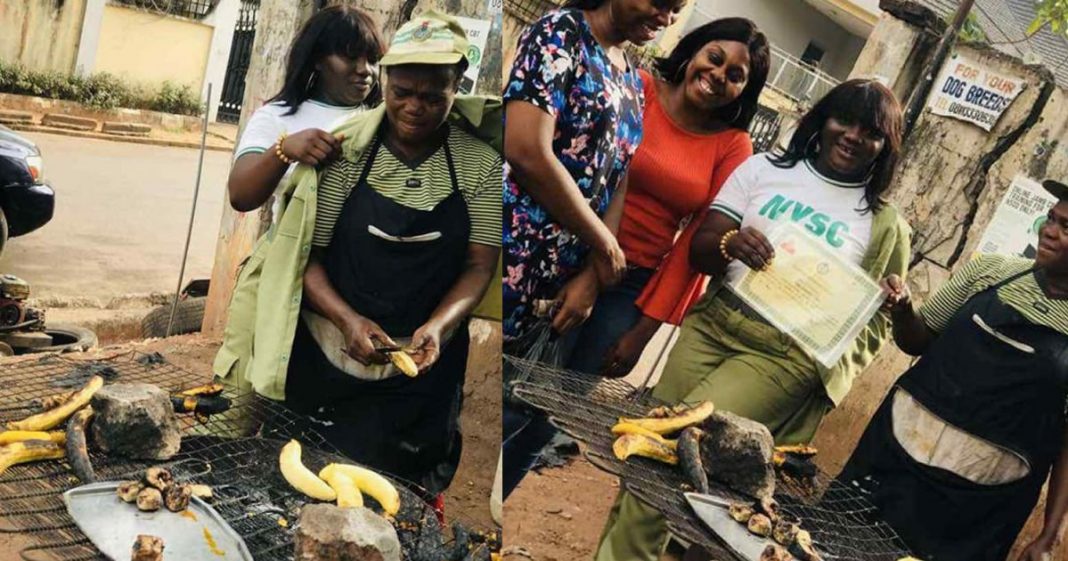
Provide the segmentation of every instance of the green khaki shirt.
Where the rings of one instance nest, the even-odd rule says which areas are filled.
[[[231,302],[222,345],[214,361],[213,370],[216,375],[271,399],[284,400],[289,358],[300,312],[303,290],[303,276],[312,246],[317,204],[316,192],[322,171],[300,164],[284,184],[282,197],[285,202],[280,219],[257,242],[250,256],[240,271]],[[503,106],[498,98],[475,96],[457,96],[450,118],[503,154]],[[332,132],[345,134],[341,157],[355,163],[363,151],[369,149],[375,133],[385,117],[384,105],[357,115]],[[501,312],[501,288],[498,282],[492,284],[475,314],[499,319]]]

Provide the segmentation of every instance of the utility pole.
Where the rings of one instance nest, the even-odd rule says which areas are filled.
[[[925,105],[934,81],[940,73],[945,62],[968,15],[973,7],[975,0],[962,0],[952,20],[945,30],[936,48],[931,61],[924,70],[920,82],[910,99],[904,115],[905,127],[904,134],[906,138],[912,131]]]

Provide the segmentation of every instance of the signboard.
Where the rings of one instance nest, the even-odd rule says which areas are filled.
[[[474,92],[492,23],[491,21],[460,17],[455,17],[466,32],[470,45],[468,51],[467,58],[469,66],[461,82],[460,92],[467,94]]]
[[[1026,85],[1026,81],[1018,78],[997,74],[956,53],[947,60],[938,79],[934,84],[928,106],[932,113],[972,123],[989,132]]]
[[[1001,200],[984,232],[976,251],[980,253],[993,253],[1025,257],[1031,259],[1036,256],[1039,231],[1050,209],[1058,200],[1050,194],[1037,182],[1023,175],[1017,175]]]
[[[503,13],[503,6],[504,0],[488,0],[487,2],[488,14],[491,16],[495,16]]]

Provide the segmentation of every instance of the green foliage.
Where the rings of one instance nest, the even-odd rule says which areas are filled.
[[[966,18],[962,26],[958,36],[962,41],[977,42],[987,42],[988,38],[986,34],[980,26],[974,13],[969,13]]]
[[[1068,37],[1068,0],[1037,0],[1036,5],[1036,17],[1029,27],[1027,31],[1028,36],[1032,35],[1048,24],[1053,33],[1062,35]]]
[[[146,109],[188,115],[199,115],[203,109],[199,97],[189,86],[164,82],[158,91],[149,91],[144,88],[131,85],[116,76],[106,73],[96,73],[86,77],[55,72],[35,72],[17,64],[13,65],[0,61],[0,92],[72,101],[103,110],[118,108]]]

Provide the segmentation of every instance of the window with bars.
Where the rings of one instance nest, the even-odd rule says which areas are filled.
[[[110,0],[113,4],[118,4],[191,19],[203,19],[213,11],[219,0]]]

